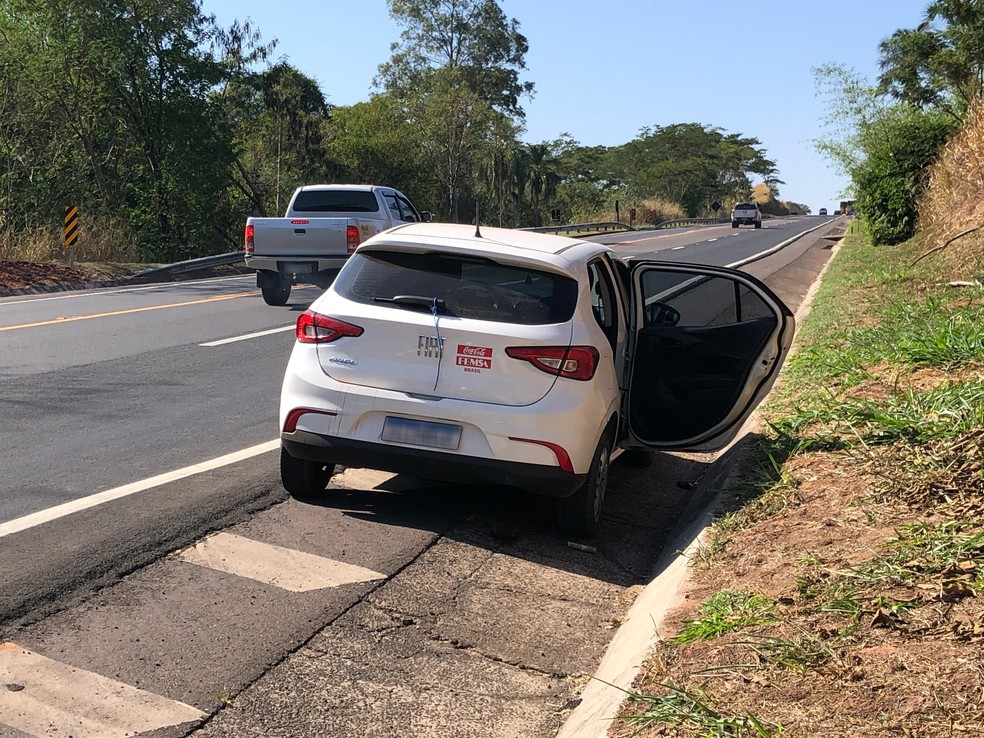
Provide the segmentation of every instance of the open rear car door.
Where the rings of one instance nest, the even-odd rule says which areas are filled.
[[[789,308],[758,279],[726,267],[647,261],[629,262],[631,327],[625,414],[628,434],[625,444],[665,450],[712,451],[728,444],[773,385],[792,342],[795,321]]]

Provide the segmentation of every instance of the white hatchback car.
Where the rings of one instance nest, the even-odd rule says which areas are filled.
[[[343,268],[330,288],[297,320],[295,344],[283,383],[280,412],[282,482],[289,493],[302,498],[323,493],[336,465],[364,467],[453,482],[508,485],[565,499],[558,507],[561,526],[572,535],[591,535],[599,523],[611,457],[621,449],[710,450],[726,445],[771,387],[792,341],[793,319],[787,307],[757,279],[728,268],[649,261],[625,261],[603,244],[522,231],[423,222],[394,228],[365,241]]]

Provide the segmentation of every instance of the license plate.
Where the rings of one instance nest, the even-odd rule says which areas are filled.
[[[316,272],[316,262],[283,262],[283,268],[279,271],[296,274],[308,274]]]
[[[395,417],[385,417],[381,438],[385,441],[448,449],[458,449],[462,430],[461,426],[457,425],[424,421]]]

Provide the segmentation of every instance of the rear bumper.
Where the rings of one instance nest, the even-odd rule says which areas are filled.
[[[552,497],[568,497],[584,483],[587,475],[565,472],[556,467],[488,459],[394,445],[346,439],[299,430],[292,433],[281,433],[282,444],[289,454],[297,458],[352,467],[365,467],[439,481],[485,485],[504,485],[519,488],[534,494]]]
[[[329,257],[295,256],[286,255],[278,256],[247,256],[244,261],[248,267],[262,271],[269,271],[294,274],[301,278],[306,274],[311,274],[331,270],[338,270],[347,262],[349,254]]]
[[[731,223],[737,223],[741,225],[753,225],[760,221],[754,218],[733,218]]]

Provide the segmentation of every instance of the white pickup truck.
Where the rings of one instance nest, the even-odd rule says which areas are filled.
[[[288,300],[294,283],[312,283],[324,288],[330,284],[341,267],[361,242],[384,230],[406,222],[430,221],[431,213],[417,210],[406,196],[393,188],[371,185],[332,184],[303,186],[295,190],[283,218],[248,218],[245,229],[245,265],[257,270],[257,284],[267,305],[285,305]]]
[[[739,202],[734,207],[731,214],[731,224],[732,228],[737,228],[741,225],[751,225],[757,228],[762,228],[762,214],[758,205],[754,202]]]

